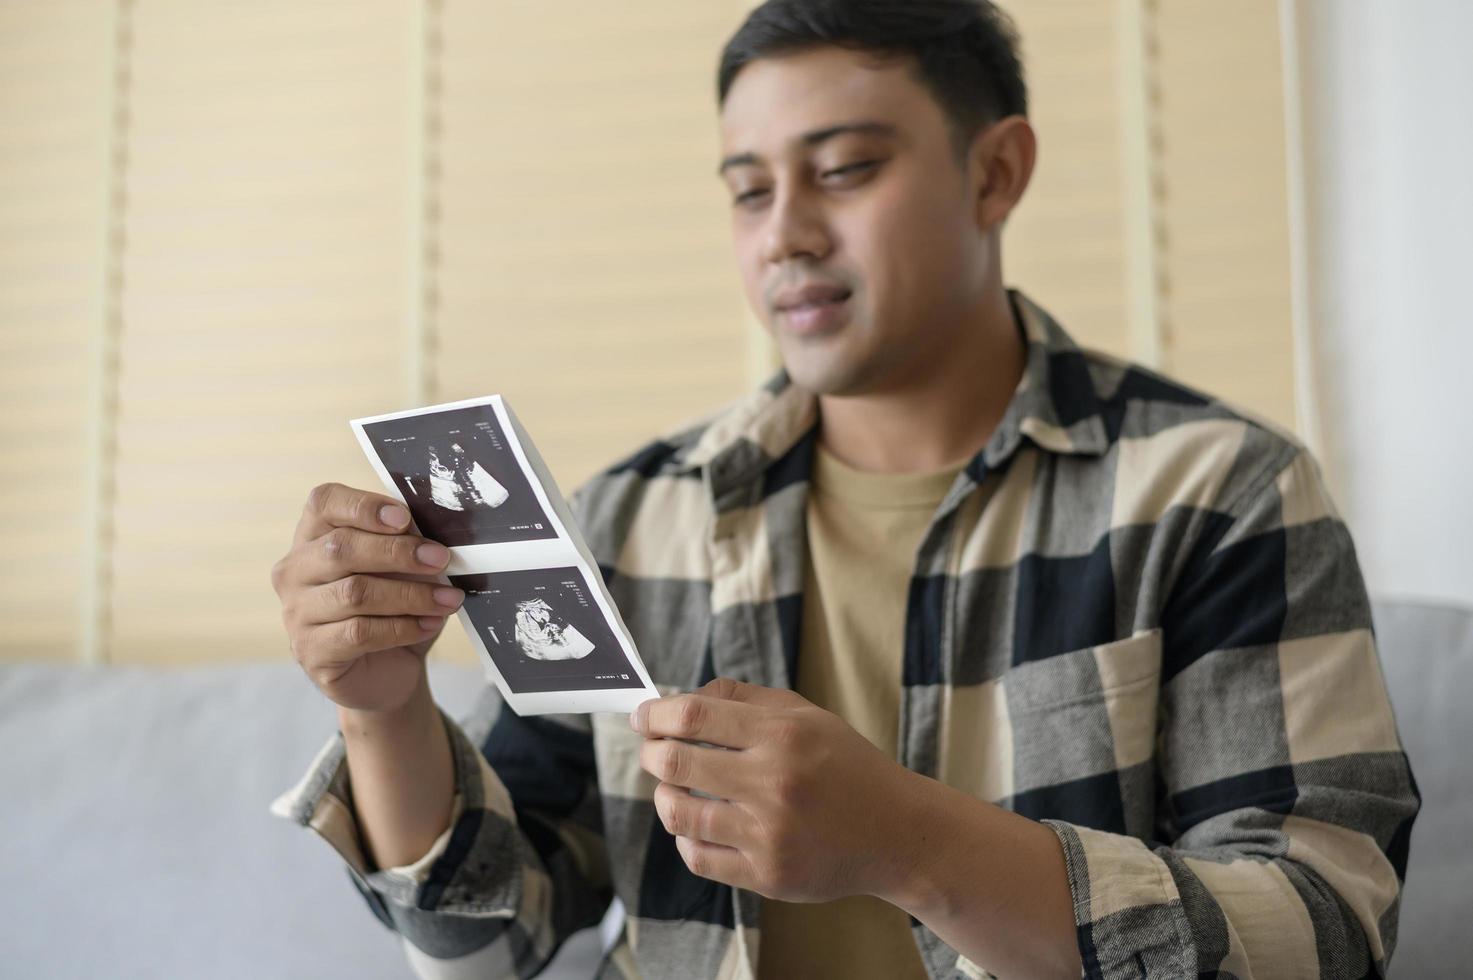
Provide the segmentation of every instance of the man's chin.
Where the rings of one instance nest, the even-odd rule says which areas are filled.
[[[809,351],[798,354],[782,351],[784,366],[791,381],[794,385],[815,395],[833,397],[846,397],[864,394],[869,387],[868,381],[872,372],[865,370],[866,366],[829,357],[813,357]]]

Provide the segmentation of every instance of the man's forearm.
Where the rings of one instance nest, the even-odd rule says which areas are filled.
[[[380,868],[409,864],[421,858],[449,825],[454,792],[454,770],[449,740],[426,680],[404,706],[391,712],[368,712],[339,707],[339,724],[345,740],[355,808],[368,859]]]
[[[1011,978],[1078,978],[1081,973],[1071,895],[1061,843],[1048,827],[976,799],[934,780],[915,775],[910,803],[913,832],[899,849],[888,892],[879,896],[906,910],[955,950],[989,972]]]

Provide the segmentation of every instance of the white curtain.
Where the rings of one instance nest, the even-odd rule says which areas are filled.
[[[1473,36],[1473,5],[1463,0],[1299,0],[1296,19],[1302,104],[1310,353],[1322,456],[1354,535],[1371,590],[1379,597],[1473,606],[1473,321],[1467,298],[1473,270],[1473,60],[1467,57],[1467,39]]]

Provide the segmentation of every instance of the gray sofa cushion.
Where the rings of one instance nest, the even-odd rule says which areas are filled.
[[[399,980],[412,975],[395,936],[380,924],[354,889],[337,855],[314,835],[267,813],[272,798],[297,780],[336,725],[335,711],[288,659],[283,663],[195,667],[179,670],[14,663],[0,669],[0,859],[0,975],[9,977],[214,978],[310,977]],[[463,715],[483,682],[476,670],[434,664],[431,675],[437,698],[454,716]],[[589,977],[600,951],[592,930],[569,942],[546,977]]]
[[[1404,603],[1376,603],[1374,612],[1378,643],[1397,722],[1424,802],[1413,831],[1392,977],[1411,978],[1461,975],[1473,959],[1473,937],[1465,920],[1473,906],[1473,725],[1470,695],[1473,691],[1473,611]]]

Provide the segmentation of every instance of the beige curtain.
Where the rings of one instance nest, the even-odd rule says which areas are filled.
[[[749,4],[664,1],[543,3],[161,0],[18,0],[0,6],[0,373],[5,411],[0,426],[0,655],[157,663],[287,656],[267,569],[284,550],[308,488],[326,479],[373,486],[345,423],[352,416],[498,391],[512,399],[566,488],[651,436],[740,393],[771,368],[771,354],[743,305],[729,251],[712,94],[716,53]],[[1022,28],[1042,151],[1037,181],[1007,234],[1007,277],[1056,311],[1083,342],[1157,364],[1286,424],[1294,422],[1279,47],[1275,3],[1032,1],[1007,4]],[[444,655],[469,656],[453,628]]]

